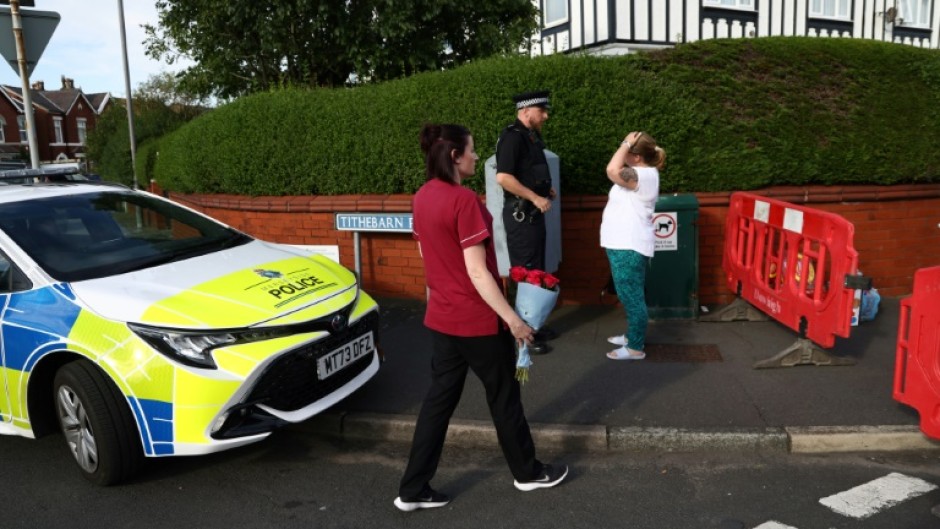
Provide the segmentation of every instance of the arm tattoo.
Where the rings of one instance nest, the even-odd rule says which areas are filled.
[[[638,180],[638,176],[636,170],[629,166],[625,166],[621,171],[620,174],[621,179],[626,183],[629,184]]]

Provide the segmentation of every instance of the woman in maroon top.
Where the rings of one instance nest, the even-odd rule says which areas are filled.
[[[506,300],[499,286],[492,232],[492,217],[474,192],[460,185],[462,180],[473,175],[478,157],[469,131],[461,125],[426,125],[421,132],[421,146],[426,158],[427,181],[415,195],[413,203],[413,233],[424,261],[428,295],[425,323],[432,335],[433,350],[431,384],[418,417],[408,464],[394,503],[402,511],[445,506],[451,498],[432,489],[430,483],[437,469],[450,418],[460,399],[468,369],[472,369],[483,383],[499,443],[519,490],[527,491],[554,486],[562,481],[569,471],[566,465],[544,465],[536,459],[534,446],[521,403],[519,383],[514,379],[515,359],[513,341],[531,343],[533,331],[515,312]]]

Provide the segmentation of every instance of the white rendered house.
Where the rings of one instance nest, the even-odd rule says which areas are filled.
[[[534,55],[582,51],[593,54],[621,54],[636,50],[662,48],[705,39],[777,36],[800,36],[858,38],[900,43],[926,48],[940,49],[940,0],[533,0],[541,11],[541,29],[532,51]]]

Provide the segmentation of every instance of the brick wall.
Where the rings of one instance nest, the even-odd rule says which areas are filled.
[[[895,186],[801,187],[776,187],[758,191],[762,195],[839,214],[855,225],[855,246],[859,254],[859,268],[870,277],[883,296],[902,296],[911,293],[913,273],[919,268],[940,265],[940,184]],[[229,195],[186,195],[170,194],[170,198],[207,214],[261,239],[290,244],[339,245],[341,263],[350,268],[355,266],[352,232],[334,230],[334,212],[410,212],[411,195],[314,197],[248,197]],[[562,199],[563,259],[558,275],[563,281],[562,298],[563,303],[597,304],[609,270],[603,250],[598,246],[600,221],[606,196],[569,196]],[[420,299],[425,296],[422,263],[415,243],[409,234],[360,233],[363,283],[366,289],[376,294]],[[729,193],[699,193],[699,298],[702,305],[719,305],[731,302],[735,296],[725,286],[721,264]]]

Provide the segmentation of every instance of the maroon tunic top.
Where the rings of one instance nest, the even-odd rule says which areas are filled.
[[[424,262],[426,282],[429,289],[429,297],[424,323],[429,328],[445,334],[467,337],[493,335],[499,332],[499,320],[497,315],[485,302],[475,288],[467,272],[463,250],[481,243],[485,245],[487,268],[499,285],[499,279],[492,234],[492,217],[474,192],[457,184],[449,184],[438,179],[432,179],[424,184],[415,195],[413,201],[413,237],[420,242]]]

